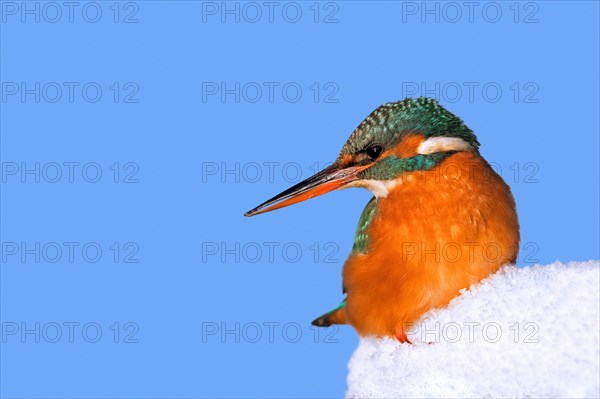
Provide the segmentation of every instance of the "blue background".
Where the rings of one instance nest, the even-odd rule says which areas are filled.
[[[268,7],[259,2],[263,15],[254,22],[256,7],[238,2],[239,15],[221,14],[222,3],[148,1],[116,4],[119,14],[115,23],[115,2],[98,2],[103,15],[95,24],[82,18],[83,1],[70,23],[66,6],[55,24],[52,6],[39,2],[40,22],[20,9],[25,3],[1,2],[1,155],[3,168],[1,200],[1,396],[10,397],[341,397],[346,389],[347,362],[359,340],[350,327],[316,333],[309,322],[341,301],[340,270],[351,248],[356,222],[371,194],[357,189],[337,192],[280,211],[248,219],[241,214],[333,160],[349,134],[375,106],[410,95],[433,95],[477,132],[484,156],[497,167],[514,191],[523,235],[519,265],[599,258],[599,156],[599,10],[597,2],[498,3],[502,17],[494,23],[496,8],[480,2],[471,21],[464,5],[460,17],[445,3],[427,3],[437,14],[422,14],[422,2],[345,2],[316,4],[300,1],[301,16],[294,24],[296,6],[280,2],[269,22]],[[35,243],[63,246],[64,241],[78,243],[72,263],[65,252],[52,264],[53,252],[35,254]],[[91,161],[98,164],[103,176],[96,184],[85,181],[80,168]],[[80,249],[90,241],[103,250],[95,264],[83,257]],[[90,81],[103,89],[97,103],[83,96],[80,89]],[[10,93],[23,82],[31,89],[40,81],[39,97]],[[224,81],[228,90],[240,83],[239,96],[208,93]],[[34,168],[39,162],[40,176],[11,174],[13,166]],[[64,162],[80,162],[70,183]],[[71,103],[64,82],[79,82]],[[89,323],[100,328],[103,335],[94,344],[95,330],[81,331]],[[54,162],[61,164],[62,178],[52,184]],[[34,248],[24,259],[11,243]],[[53,84],[63,86],[62,96],[53,104]],[[65,323],[78,323],[71,343]],[[277,82],[272,100],[263,82]],[[63,335],[53,344],[56,324]],[[271,259],[265,245],[276,245]],[[465,83],[476,85],[472,98]],[[114,162],[121,172],[114,182]],[[35,332],[21,336],[23,326]],[[115,263],[114,245],[121,247]]]

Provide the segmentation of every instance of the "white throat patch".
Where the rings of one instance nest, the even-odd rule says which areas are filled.
[[[355,187],[364,188],[370,191],[375,197],[380,198],[386,198],[390,191],[397,185],[401,183],[401,177],[391,180],[358,180],[347,184],[344,188],[350,188]]]

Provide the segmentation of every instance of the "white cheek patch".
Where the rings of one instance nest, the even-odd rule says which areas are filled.
[[[471,150],[472,146],[461,138],[451,137],[432,137],[422,142],[419,146],[417,150],[417,154],[425,155],[439,152]]]

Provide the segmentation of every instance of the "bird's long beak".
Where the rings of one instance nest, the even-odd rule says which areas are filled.
[[[356,180],[357,173],[366,168],[363,166],[353,166],[341,168],[335,164],[333,164],[314,175],[286,190],[244,214],[244,216],[252,216],[281,208],[327,193],[336,189],[341,188],[350,182]]]

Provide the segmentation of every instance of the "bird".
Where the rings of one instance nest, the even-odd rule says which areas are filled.
[[[342,269],[342,291],[345,297],[341,304],[313,321],[312,325],[324,327],[340,324],[350,324],[360,336],[391,337],[403,343],[410,343],[407,334],[423,314],[435,308],[443,308],[463,290],[493,274],[506,264],[514,264],[518,257],[520,230],[515,201],[509,186],[480,154],[478,138],[463,120],[442,106],[435,98],[420,97],[382,104],[366,117],[351,134],[333,164],[247,212],[244,216],[252,216],[282,208],[335,190],[355,187],[367,189],[373,194],[359,218],[352,249]]]

